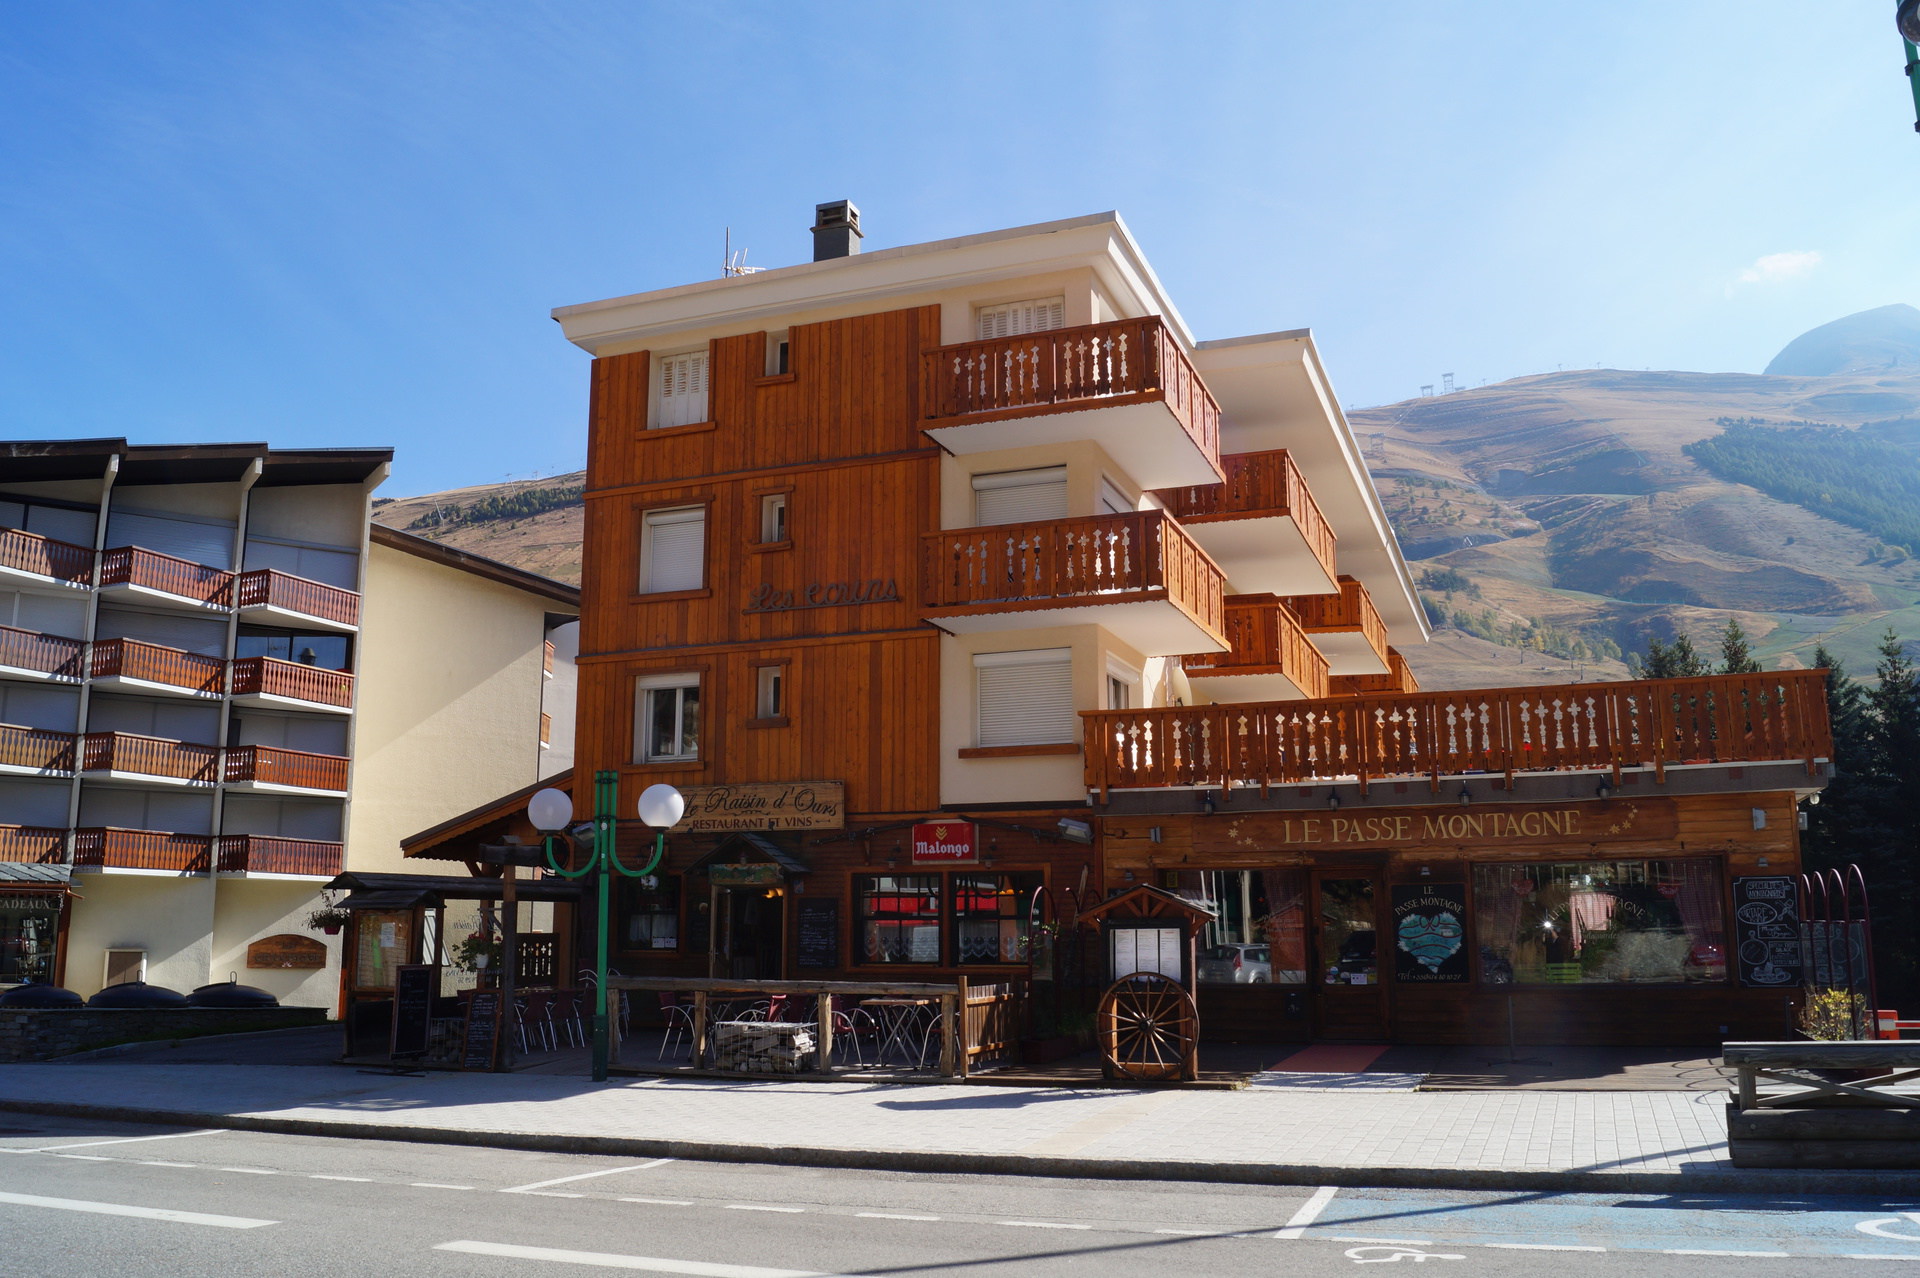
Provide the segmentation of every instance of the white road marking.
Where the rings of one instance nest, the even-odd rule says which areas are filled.
[[[996,1223],[1005,1226],[1010,1226],[1077,1230],[1087,1230],[1093,1227],[1087,1224],[1010,1220],[1003,1220]]]
[[[800,1207],[744,1204],[728,1204],[725,1209],[785,1213],[802,1213],[806,1210]]]
[[[279,1173],[275,1170],[244,1167],[218,1167],[213,1169],[217,1171],[245,1174],[274,1175]]]
[[[194,1169],[199,1165],[187,1163],[158,1161],[141,1161],[137,1165],[183,1169]]]
[[[1751,1258],[1786,1258],[1790,1253],[1783,1252],[1724,1250],[1664,1249],[1662,1254],[1690,1256],[1721,1256]]]
[[[587,1179],[634,1171],[647,1170],[674,1161],[670,1158],[661,1158],[646,1163],[612,1168],[542,1181],[498,1191],[505,1193],[526,1193],[556,1185]]]
[[[1315,1221],[1337,1193],[1337,1186],[1320,1186],[1314,1193],[1296,1212],[1283,1228],[1272,1236],[1277,1239],[1300,1238],[1307,1227]]]
[[[105,1139],[15,1151],[25,1153],[40,1153],[82,1148],[173,1139],[216,1134],[226,1129],[204,1129],[195,1131],[140,1137]]]
[[[855,1215],[861,1218],[883,1219],[904,1221],[927,1222],[935,1222],[941,1220],[939,1216],[905,1214],[878,1212],[860,1212]]]
[[[528,1196],[549,1197],[563,1199],[579,1199],[586,1196],[582,1194],[566,1192],[532,1191],[522,1191]]]
[[[102,1156],[94,1156],[78,1154],[57,1154],[55,1156],[67,1159],[90,1161],[113,1161],[112,1159]]]
[[[1193,1229],[1163,1228],[1153,1230],[1153,1234],[1164,1235],[1193,1236],[1211,1236],[1214,1231]]]
[[[1868,1260],[1920,1261],[1920,1255],[1910,1254],[1855,1254],[1845,1257],[1849,1259]]]
[[[829,1278],[816,1272],[593,1252],[460,1240],[437,1245],[434,1249],[481,1255],[683,1275],[693,1278]]]
[[[666,1200],[637,1197],[621,1197],[617,1201],[653,1205],[688,1206],[694,1205],[690,1200]]]
[[[320,1174],[310,1174],[309,1178],[314,1179],[358,1183],[372,1183],[371,1178],[352,1176]]]
[[[0,1192],[0,1203],[4,1203],[106,1215],[121,1216],[236,1229],[248,1229],[280,1223],[270,1220],[121,1205],[116,1204]]]
[[[1508,1243],[1488,1243],[1483,1245],[1491,1248],[1506,1249],[1550,1251],[1603,1252],[1607,1249],[1601,1246],[1554,1244]]]
[[[1920,1225],[1920,1212],[1906,1212],[1900,1216],[1864,1221],[1856,1224],[1855,1228],[1860,1232],[1904,1242],[1913,1242],[1920,1241],[1914,1234],[1889,1230],[1887,1226],[1910,1222]]]
[[[1326,1235],[1320,1236],[1323,1240],[1353,1243],[1371,1244],[1385,1246],[1420,1247],[1436,1245],[1432,1240],[1423,1240],[1358,1236],[1344,1236]]]
[[[410,1187],[418,1187],[454,1190],[472,1190],[474,1186],[432,1182],[410,1182]]]

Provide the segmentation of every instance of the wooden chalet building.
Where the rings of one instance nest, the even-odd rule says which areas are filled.
[[[623,855],[641,861],[651,835],[631,814],[644,786],[671,782],[691,799],[653,886],[624,882],[615,905],[615,966],[627,975],[925,979],[1026,976],[1033,926],[1144,881],[1212,910],[1198,965],[1202,1036],[1263,1040],[1518,1041],[1670,1042],[1779,1035],[1797,982],[1735,921],[1735,883],[1798,870],[1796,803],[1823,785],[1829,751],[1820,673],[1422,693],[1397,649],[1428,638],[1412,579],[1307,330],[1196,343],[1118,216],[1104,214],[862,254],[856,209],[819,206],[815,262],[558,309],[565,336],[593,356],[575,775],[618,772]]]

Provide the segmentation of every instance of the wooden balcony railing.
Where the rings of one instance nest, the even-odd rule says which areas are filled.
[[[357,627],[360,609],[360,596],[355,592],[270,569],[260,569],[242,573],[235,580],[233,593],[236,607],[243,608],[267,606],[324,620],[340,625]]]
[[[94,678],[122,677],[170,685],[202,694],[218,696],[224,687],[226,663],[218,659],[133,639],[110,639],[93,642],[87,664]]]
[[[923,538],[925,607],[972,612],[1076,606],[1167,598],[1216,636],[1222,633],[1224,576],[1213,562],[1163,511],[1152,510],[1030,523],[998,525],[930,533]]]
[[[349,673],[267,657],[236,659],[232,664],[232,694],[237,695],[269,695],[340,707],[351,707],[354,677]]]
[[[64,829],[16,825],[0,825],[0,861],[17,862],[57,862],[63,859],[65,833]]]
[[[0,765],[23,768],[52,773],[72,773],[75,755],[73,734],[39,729],[18,725],[0,724]]]
[[[1339,594],[1293,596],[1284,601],[1309,634],[1328,632],[1359,632],[1385,661],[1389,645],[1387,630],[1363,584],[1348,575],[1338,579]]]
[[[1430,778],[1436,790],[1443,775],[1496,774],[1548,771],[1612,771],[1649,765],[1662,777],[1667,765],[1795,760],[1808,766],[1832,755],[1823,672],[1817,670],[1665,680],[1496,689],[1146,710],[1083,712],[1087,787],[1104,795],[1109,789],[1312,783],[1332,779]]]
[[[251,745],[226,748],[223,775],[227,784],[254,783],[345,793],[348,789],[349,761],[346,757],[264,746]]]
[[[212,839],[208,836],[105,827],[92,827],[75,830],[74,866],[84,868],[152,870],[191,873],[206,872],[210,867]]]
[[[90,584],[94,562],[94,552],[89,548],[56,540],[20,529],[0,528],[0,566],[78,585]]]
[[[1330,696],[1352,695],[1414,693],[1420,690],[1417,678],[1398,648],[1388,647],[1387,654],[1389,673],[1381,675],[1334,676],[1330,682]]]
[[[220,873],[292,874],[329,877],[339,873],[343,865],[343,845],[337,842],[254,835],[223,835],[214,840],[216,852],[215,865]]]
[[[1181,662],[1189,677],[1223,676],[1271,673],[1286,675],[1308,699],[1326,698],[1329,687],[1328,663],[1293,615],[1275,595],[1265,594],[1226,597],[1224,634],[1230,648],[1227,652],[1185,655]]]
[[[1101,406],[1100,400],[1119,404],[1163,400],[1187,434],[1210,460],[1218,460],[1220,410],[1170,330],[1158,317],[1150,316],[947,346],[926,352],[923,358],[924,418],[944,425],[962,417],[990,420]]]
[[[7,626],[0,626],[0,666],[29,670],[77,680],[81,676],[84,645],[81,641]]]
[[[220,752],[218,747],[120,732],[94,732],[82,736],[81,769],[88,772],[116,772],[181,779],[211,785],[220,778]]]
[[[106,549],[101,556],[101,586],[132,585],[218,607],[231,606],[233,573],[135,546]]]
[[[1336,537],[1316,503],[1305,480],[1286,449],[1228,455],[1220,460],[1226,479],[1221,483],[1155,490],[1155,495],[1171,515],[1188,524],[1266,517],[1292,517],[1309,548],[1330,577],[1336,574]]]

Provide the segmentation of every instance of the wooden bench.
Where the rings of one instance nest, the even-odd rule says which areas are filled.
[[[1920,1078],[1920,1041],[1725,1043],[1722,1060],[1737,1071],[1736,1090],[1727,1110],[1730,1157],[1735,1167],[1850,1168],[1920,1168],[1920,1085],[1898,1088]],[[1847,1082],[1821,1076],[1818,1072],[1866,1074]]]

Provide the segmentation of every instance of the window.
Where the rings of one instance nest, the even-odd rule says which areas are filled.
[[[978,475],[972,479],[976,505],[976,523],[981,526],[1053,520],[1068,518],[1067,467],[1056,467]]]
[[[782,718],[786,713],[786,703],[784,693],[785,666],[781,664],[768,664],[755,667],[756,688],[755,719],[768,720]]]
[[[766,348],[765,375],[771,377],[785,374],[790,371],[790,346],[788,333],[784,331],[767,333]]]
[[[264,656],[327,669],[344,671],[350,667],[350,637],[333,633],[288,631],[242,624],[236,637],[235,656],[241,659]]]
[[[1474,893],[1481,980],[1490,984],[1698,983],[1725,981],[1726,957],[1719,864],[1709,857],[1668,860],[1534,863],[1474,867]]]
[[[1123,490],[1109,478],[1102,476],[1098,497],[1098,514],[1119,514],[1132,512],[1135,508],[1135,504],[1128,500]]]
[[[656,357],[655,400],[651,429],[661,429],[698,423],[708,420],[709,352],[702,351]]]
[[[764,545],[783,544],[789,540],[788,525],[788,494],[784,493],[765,494],[761,497],[759,542]]]
[[[1041,878],[1034,874],[1008,875],[1002,874],[954,873],[950,878],[954,914],[955,960],[958,965],[1020,963],[1028,960],[1028,908],[1034,890]]]
[[[645,594],[698,590],[704,585],[704,560],[706,511],[703,506],[648,511],[644,518],[640,591]]]
[[[59,924],[64,894],[36,892],[11,892],[0,895],[0,982],[15,984],[34,982],[53,983],[56,965]]]
[[[1304,984],[1307,976],[1307,871],[1295,869],[1245,871],[1167,871],[1164,885],[1182,898],[1213,913],[1199,937],[1198,981],[1210,984]]]
[[[643,676],[638,682],[634,758],[639,762],[692,760],[699,757],[700,678],[696,673]]]
[[[642,879],[623,879],[620,885],[619,908],[620,948],[631,951],[674,950],[679,948],[680,877],[676,876],[649,876]]]
[[[940,960],[940,875],[883,875],[856,879],[855,889],[860,928],[860,962],[874,964],[938,964]]]
[[[1123,710],[1131,708],[1132,688],[1123,678],[1110,674],[1106,678],[1107,692],[1107,708],[1111,710]]]
[[[1080,739],[1080,727],[1073,700],[1071,650],[1062,648],[975,655],[979,747],[1072,743]]]
[[[1045,299],[1034,299],[983,307],[977,311],[976,336],[980,341],[1064,327],[1064,297],[1054,297]]]

